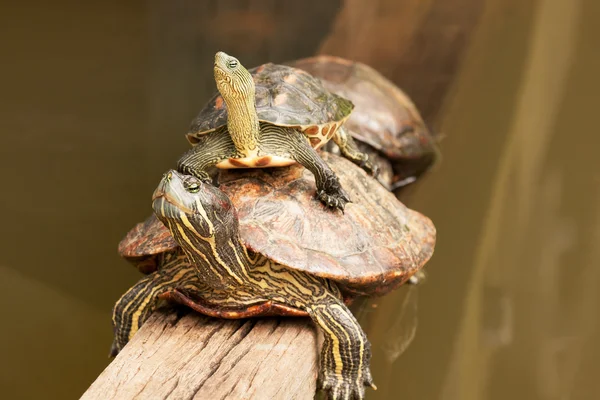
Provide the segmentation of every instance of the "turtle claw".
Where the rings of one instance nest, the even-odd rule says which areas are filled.
[[[367,367],[363,369],[363,383],[365,387],[370,387],[374,390],[378,390],[373,380],[370,369],[371,368]]]
[[[346,204],[351,201],[347,193],[343,189],[340,184],[338,178],[334,175],[330,175],[325,181],[321,188],[317,192],[317,198],[325,205],[331,208],[339,209],[343,212]]]
[[[369,365],[370,355],[370,351],[368,348],[366,354],[363,355],[362,364],[361,368],[354,368],[344,369],[341,373],[334,371],[330,365],[322,364],[319,376],[319,386],[325,393],[328,400],[361,400],[365,398],[365,387],[370,387],[374,390],[378,390],[373,381]]]
[[[204,184],[208,184],[213,185],[213,180],[209,174],[205,171],[196,169],[191,166],[184,164],[180,161],[177,170],[185,175],[189,175],[195,178]]]
[[[374,178],[377,178],[380,172],[379,167],[371,162],[368,155],[365,155],[365,157],[359,166]]]
[[[111,358],[113,358],[117,356],[120,351],[118,344],[116,339],[114,339],[110,349],[108,357]]]
[[[198,180],[205,184],[213,185],[214,187],[214,183],[212,179],[210,178],[198,178]]]
[[[324,189],[317,192],[317,198],[325,205],[330,208],[338,209],[344,212],[345,206],[347,203],[351,202],[347,195],[343,192],[343,190],[341,194],[327,194]]]
[[[370,387],[375,390],[377,389],[372,380],[370,372],[367,367],[367,370],[363,371],[363,378],[361,383],[361,379],[345,379],[341,376],[331,375],[320,378],[320,388],[325,392],[327,400],[361,400],[365,398],[365,387]]]
[[[204,184],[215,186],[213,178],[209,175],[203,171],[202,173],[197,173],[195,170],[194,173],[190,174],[191,175],[199,181],[203,183]]]

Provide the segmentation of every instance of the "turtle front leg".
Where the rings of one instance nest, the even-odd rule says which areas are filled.
[[[113,308],[112,318],[114,333],[114,340],[110,352],[111,357],[116,356],[136,333],[142,325],[158,307],[162,295],[177,288],[181,285],[186,286],[194,285],[198,291],[201,286],[198,280],[196,269],[179,257],[174,257],[166,264],[161,266],[159,270],[143,278],[132,287],[118,300]]]
[[[317,192],[316,194],[318,199],[327,206],[339,209],[343,211],[346,203],[351,201],[348,195],[342,187],[337,176],[320,156],[315,149],[311,147],[304,134],[294,129],[265,124],[261,124],[261,137],[259,145],[260,150],[266,154],[271,154],[283,157],[289,158],[299,163],[312,172],[315,177]]]
[[[364,399],[365,393],[364,387],[369,386],[376,390],[370,371],[370,359],[371,355],[370,344],[359,324],[350,311],[341,300],[331,295],[324,300],[308,306],[308,312],[312,319],[321,329],[324,335],[324,341],[321,353],[319,381],[322,389],[327,392],[328,399]]]
[[[370,174],[375,177],[378,175],[378,167],[371,162],[369,155],[360,151],[352,137],[342,125],[336,132],[333,137],[333,141],[338,145],[343,156],[362,168]]]
[[[225,126],[220,128],[197,139],[197,144],[191,149],[184,153],[177,163],[177,170],[185,174],[192,175],[205,182],[212,183],[212,180],[208,172],[209,168],[214,166],[224,160],[231,158],[237,158],[240,156]]]

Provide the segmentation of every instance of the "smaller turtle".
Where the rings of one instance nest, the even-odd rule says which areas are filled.
[[[431,134],[416,107],[407,95],[392,82],[368,65],[338,57],[325,55],[320,55],[290,62],[289,65],[306,71],[321,80],[325,88],[351,101],[356,106],[345,124],[346,129],[355,140],[360,151],[369,155],[371,161],[379,167],[381,182],[393,190],[410,183],[436,163],[440,156],[436,140]]]
[[[408,209],[384,188],[353,164],[335,155],[323,153],[324,158],[357,201],[348,205],[344,216],[328,212],[311,200],[310,187],[315,184],[312,175],[300,166],[272,169],[220,172],[220,190],[195,178],[171,171],[164,177],[155,194],[153,206],[156,214],[169,229],[152,217],[132,230],[119,247],[122,254],[142,266],[146,272],[157,269],[130,289],[116,304],[112,314],[115,327],[114,352],[120,350],[162,299],[174,300],[204,314],[226,318],[237,318],[268,315],[310,316],[324,332],[325,344],[322,350],[320,382],[333,398],[363,397],[364,386],[372,383],[369,367],[369,343],[361,328],[345,305],[345,301],[359,295],[381,295],[403,284],[422,267],[432,255],[435,241],[435,229],[430,220],[419,213]],[[174,238],[168,239],[169,230]]]
[[[193,122],[187,137],[194,147],[183,155],[178,164],[178,170],[206,181],[210,180],[207,170],[213,166],[224,169],[278,167],[300,163],[314,174],[317,188],[317,197],[328,206],[342,209],[350,199],[340,184],[337,177],[316,151],[331,139],[339,146],[343,155],[373,174],[378,173],[366,155],[359,151],[351,136],[344,130],[343,125],[352,112],[353,106],[352,102],[326,90],[319,80],[302,70],[287,66],[268,63],[248,71],[237,59],[222,52],[215,54],[214,76],[219,93],[215,95],[201,111]]]

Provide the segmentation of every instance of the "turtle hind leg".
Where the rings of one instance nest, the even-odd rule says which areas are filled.
[[[329,399],[364,399],[365,393],[364,387],[369,386],[376,390],[370,371],[370,359],[371,355],[370,344],[358,322],[341,300],[332,295],[324,300],[308,306],[308,312],[313,320],[321,329],[324,335],[324,339],[320,363],[321,365],[319,379],[321,387],[326,392]]]
[[[317,198],[324,204],[329,207],[344,210],[345,204],[351,201],[348,195],[344,190],[341,185],[338,178],[328,165],[319,155],[315,149],[310,146],[304,134],[294,129],[267,124],[261,124],[261,134],[259,146],[260,150],[264,153],[285,157],[296,161],[312,172],[315,177],[317,189]]]
[[[237,158],[239,155],[229,134],[226,125],[196,139],[197,144],[185,153],[179,160],[177,164],[178,171],[189,175],[192,175],[205,182],[212,183],[208,170],[220,162],[229,158]]]
[[[337,144],[343,156],[362,168],[371,175],[375,177],[378,175],[378,167],[369,159],[369,155],[360,151],[352,137],[342,125],[336,132],[333,137],[333,141]]]
[[[159,270],[141,279],[118,300],[113,308],[112,318],[114,333],[114,339],[109,356],[114,357],[119,353],[158,306],[161,294],[173,289],[178,285],[197,281],[196,269],[179,259],[174,259],[172,264],[161,266]]]

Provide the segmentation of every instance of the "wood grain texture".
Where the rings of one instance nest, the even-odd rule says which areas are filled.
[[[268,318],[241,320],[222,320],[191,313],[180,318],[172,311],[157,311],[144,325],[134,338],[102,373],[82,396],[84,400],[101,399],[234,399],[312,399],[315,393],[318,368],[317,334],[311,321],[307,318]]]

